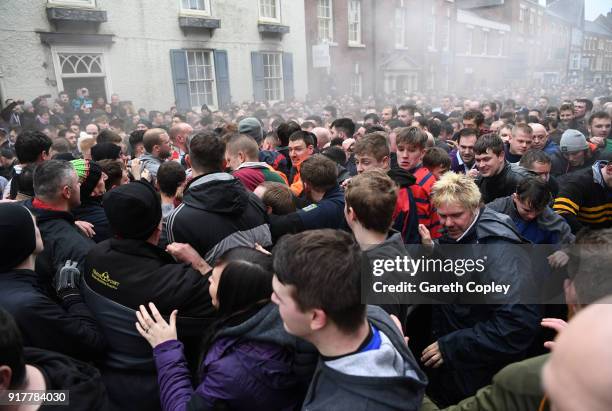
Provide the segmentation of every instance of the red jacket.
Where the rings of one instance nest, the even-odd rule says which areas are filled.
[[[416,183],[410,187],[414,197],[417,207],[419,224],[423,224],[429,229],[432,238],[438,238],[441,236],[440,229],[441,228],[438,214],[431,201],[431,193],[433,184],[436,182],[436,178],[431,174],[427,168],[421,166],[412,172],[416,179]]]

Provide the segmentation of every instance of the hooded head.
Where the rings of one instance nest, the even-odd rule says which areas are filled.
[[[93,196],[99,196],[105,193],[104,179],[105,180],[103,172],[100,166],[91,160],[79,159],[70,161],[75,169],[81,185],[80,191],[81,201],[86,200]]]
[[[261,123],[257,119],[253,117],[249,117],[244,119],[239,122],[239,130],[238,130],[240,134],[245,134],[250,136],[260,145],[263,139],[263,135]]]
[[[138,181],[119,186],[110,191],[105,195],[103,203],[104,209],[113,232],[119,237],[127,239],[147,240],[153,233],[160,223],[162,216],[160,199],[154,189],[149,183]]]

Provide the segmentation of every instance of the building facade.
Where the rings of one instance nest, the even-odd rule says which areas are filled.
[[[113,92],[133,101],[135,107],[164,110],[175,104],[184,110],[206,104],[213,108],[226,106],[231,102],[303,99],[307,91],[304,6],[302,0],[180,0],[133,1],[91,0],[35,0],[31,1],[5,0],[0,5],[3,23],[0,29],[0,52],[3,58],[0,64],[0,90],[3,98],[22,98],[28,100],[45,93],[54,95],[63,90],[74,96],[77,89],[84,87],[89,88],[91,97],[103,96],[108,100]]]
[[[584,79],[589,82],[602,83],[612,80],[612,31],[606,26],[600,23],[597,21],[585,21],[583,48],[582,53],[584,61]]]

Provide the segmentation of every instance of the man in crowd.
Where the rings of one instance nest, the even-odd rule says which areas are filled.
[[[472,278],[479,283],[513,283],[513,288],[503,297],[494,297],[500,305],[469,305],[443,304],[433,305],[432,334],[434,342],[423,350],[421,360],[426,368],[431,369],[428,393],[439,405],[448,405],[474,394],[479,388],[489,383],[493,375],[505,365],[523,358],[532,342],[540,320],[538,308],[533,306],[517,304],[522,288],[528,286],[525,270],[528,259],[520,249],[511,246],[523,243],[510,218],[481,206],[481,194],[471,178],[462,174],[446,173],[434,186],[432,197],[446,234],[439,240],[440,244],[493,244],[486,252],[487,258],[484,271]]]
[[[590,146],[587,141],[585,135],[580,131],[572,129],[567,129],[562,135],[560,142],[560,149],[551,156],[552,162],[551,174],[555,176],[559,176],[590,167],[596,161],[598,153],[592,151]]]
[[[370,264],[375,260],[403,258],[408,256],[401,234],[391,229],[394,211],[397,200],[397,187],[382,169],[374,169],[360,174],[350,180],[345,193],[346,204],[345,209],[345,218],[347,223]],[[389,303],[380,306],[390,314],[395,315],[403,325],[407,317],[408,305],[402,304],[399,295],[395,294],[390,299]],[[387,284],[391,284],[395,281],[403,281],[402,277],[398,273],[387,272],[383,281]]]
[[[588,121],[589,141],[606,152],[612,152],[612,137],[611,133],[612,125],[612,119],[608,113],[604,111],[594,112],[590,117]]]
[[[478,138],[478,132],[474,129],[468,128],[460,130],[457,142],[457,149],[451,151],[449,154],[451,161],[451,165],[450,170],[456,173],[467,174],[474,168],[475,162],[474,146]]]
[[[462,128],[467,128],[474,129],[478,131],[479,135],[486,134],[487,130],[485,129],[484,116],[480,111],[472,110],[464,113],[462,123]]]
[[[415,106],[407,105],[403,105],[398,108],[397,113],[398,111],[397,117],[404,125],[404,127],[410,127],[414,118],[415,110],[416,112],[416,108]]]
[[[183,166],[185,166],[185,156],[188,151],[187,145],[189,136],[193,133],[193,129],[188,123],[181,122],[174,125],[170,128],[169,135],[170,139],[172,143],[173,150],[171,155],[173,160],[177,161]]]
[[[546,129],[542,124],[536,123],[530,123],[529,126],[532,130],[532,140],[531,149],[541,150],[547,154],[552,156],[556,152],[559,150],[559,146],[553,141],[549,137],[548,133]]]
[[[57,402],[65,405],[41,405],[42,401],[25,401],[29,398],[18,397],[20,404],[16,406],[7,406],[16,409],[43,409],[56,406],[61,407],[69,407],[74,410],[109,411],[113,409],[98,370],[91,364],[77,360],[65,355],[39,348],[25,347],[20,330],[11,315],[0,308],[0,396],[6,400],[9,394],[7,390],[13,390],[12,395],[34,393],[54,396],[58,394],[57,389],[67,392],[64,402]]]
[[[414,185],[420,187],[422,191],[411,188],[418,210],[419,220],[419,224],[425,225],[435,239],[438,237],[439,223],[435,208],[431,206],[431,189],[436,180],[429,170],[423,166],[422,161],[427,145],[428,138],[427,134],[416,127],[409,127],[401,130],[396,139],[398,164],[400,168],[412,174],[416,180]]]
[[[142,169],[148,169],[154,183],[160,164],[171,156],[170,138],[165,130],[161,128],[153,128],[145,132],[143,138],[143,145],[146,153],[141,156],[140,159],[142,163]]]
[[[343,224],[344,195],[337,182],[337,171],[336,164],[330,159],[319,153],[302,162],[302,180],[304,184],[304,193],[306,198],[311,204],[295,212],[282,216],[270,216],[272,236],[274,241],[287,233],[295,233],[303,231],[324,228],[341,228]]]
[[[500,137],[493,134],[490,134],[480,137],[474,146],[475,159],[478,170],[478,176],[475,181],[481,193],[483,201],[486,203],[493,201],[497,198],[511,195],[515,190],[521,176],[512,170],[510,164],[505,160],[504,145]]]
[[[408,244],[415,244],[421,241],[418,231],[418,209],[413,192],[417,192],[419,198],[426,198],[423,188],[415,185],[416,180],[414,176],[404,169],[399,168],[391,169],[390,164],[390,151],[388,142],[382,134],[372,133],[365,136],[355,144],[354,150],[356,161],[357,170],[359,174],[369,170],[379,169],[385,172],[398,186],[398,192],[396,205],[393,216],[393,228],[400,233],[404,242]]]
[[[36,271],[39,276],[39,282],[45,292],[49,295],[55,294],[52,285],[56,272],[69,260],[77,263],[77,267],[82,274],[86,255],[95,243],[90,239],[83,235],[75,223],[74,217],[71,211],[80,205],[80,187],[79,178],[73,165],[69,162],[61,160],[49,160],[38,165],[34,171],[33,182],[35,198],[25,204],[36,218],[45,246],[45,250],[36,257]]]
[[[249,191],[254,191],[256,187],[265,181],[272,181],[287,184],[286,177],[281,173],[273,169],[273,167],[264,162],[259,162],[259,149],[255,140],[251,136],[240,134],[235,134],[227,140],[225,157],[228,168],[232,170],[232,175],[241,181]]]
[[[105,340],[95,320],[86,306],[75,281],[79,273],[73,268],[63,268],[58,271],[56,284],[53,289],[53,295],[49,296],[40,289],[37,275],[34,270],[36,258],[43,250],[43,239],[32,214],[24,207],[17,203],[0,204],[0,225],[3,234],[0,238],[0,244],[2,251],[2,259],[0,263],[0,306],[11,313],[19,327],[26,345],[55,351],[88,361],[99,358],[105,351]]]
[[[592,228],[605,228],[612,227],[612,161],[596,161],[592,167],[569,174],[561,181],[559,193],[554,203],[553,209],[567,220],[574,234],[585,226]]]
[[[199,133],[191,139],[187,163],[191,165],[193,178],[185,189],[182,204],[168,217],[167,236],[169,242],[189,243],[212,266],[218,257],[229,249],[239,246],[253,246],[257,243],[264,247],[271,245],[270,231],[264,207],[256,196],[245,189],[241,182],[230,174],[223,172],[226,166],[225,156],[226,146],[217,136],[207,133]],[[202,227],[206,227],[208,234],[202,235]]]
[[[112,401],[122,409],[128,408],[142,410],[159,408],[159,396],[151,351],[143,349],[146,345],[134,328],[135,311],[142,305],[152,301],[163,315],[169,315],[175,309],[180,310],[179,331],[182,337],[200,337],[203,329],[211,323],[214,313],[208,290],[208,273],[210,268],[192,248],[184,244],[168,246],[178,260],[192,265],[176,263],[170,255],[157,247],[161,231],[161,204],[156,192],[149,183],[139,181],[120,186],[109,192],[104,201],[104,208],[114,235],[111,239],[98,244],[88,252],[84,274],[83,294],[86,302],[104,331],[109,346],[100,367]],[[125,387],[138,385],[138,390],[126,390]],[[184,326],[181,317],[191,318]]]
[[[362,303],[360,290],[362,265],[361,251],[351,236],[345,232],[329,230],[314,230],[284,237],[274,249],[273,301],[277,304],[286,331],[310,342],[317,348],[321,357],[303,405],[306,410],[327,410],[332,403],[337,410],[352,410],[358,407],[379,410],[418,409],[423,395],[426,379],[406,345],[400,330],[387,313],[377,307],[367,307]]]
[[[300,174],[301,164],[308,158],[313,155],[315,144],[313,134],[308,132],[299,130],[293,133],[289,138],[289,156],[293,165],[290,173],[289,180],[290,187],[295,196],[300,197],[304,189]]]
[[[513,163],[517,163],[525,152],[530,148],[533,143],[533,129],[528,125],[524,124],[520,124],[513,127],[511,135],[507,145],[505,147],[505,157],[508,162]]]
[[[25,131],[18,136],[14,146],[18,162],[14,167],[12,175],[10,176],[9,183],[4,189],[3,198],[8,199],[15,199],[19,190],[19,185],[15,176],[21,173],[21,170],[28,165],[34,165],[42,163],[50,158],[49,153],[52,143],[51,139],[41,132],[35,131]]]

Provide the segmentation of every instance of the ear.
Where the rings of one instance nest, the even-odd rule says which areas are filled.
[[[221,169],[224,170],[228,167],[228,163],[226,159],[223,159],[222,162],[221,167],[222,165]]]
[[[316,331],[323,329],[327,324],[327,316],[325,312],[323,310],[319,309],[314,309],[311,311],[311,315],[310,326],[311,330]]]
[[[10,367],[6,365],[2,365],[1,367],[0,365],[0,391],[4,391],[9,389],[10,385],[11,385],[12,371]]]
[[[186,154],[184,158],[185,160],[186,165],[187,163],[188,168],[192,168],[192,167],[190,159],[190,155],[188,154]]]
[[[314,146],[310,145],[307,148],[308,151],[311,156],[314,152]]]

